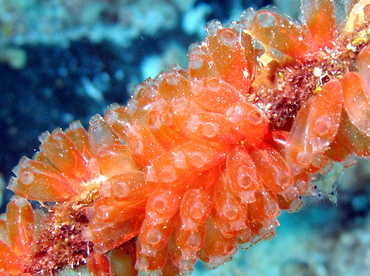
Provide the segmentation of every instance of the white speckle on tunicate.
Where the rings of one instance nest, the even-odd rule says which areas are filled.
[[[315,67],[313,73],[315,77],[318,77],[322,75],[322,69],[318,67]]]

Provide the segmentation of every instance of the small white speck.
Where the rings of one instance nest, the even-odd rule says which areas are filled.
[[[317,67],[315,67],[313,73],[315,77],[320,77],[322,75],[322,71],[321,68]]]

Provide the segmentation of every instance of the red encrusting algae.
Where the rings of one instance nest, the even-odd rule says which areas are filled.
[[[200,259],[209,267],[215,267],[231,259],[239,245],[246,248],[261,240],[274,238],[280,210],[297,211],[302,207],[301,196],[313,194],[312,176],[326,173],[334,162],[350,165],[352,156],[366,157],[370,155],[370,85],[369,81],[370,51],[370,0],[346,1],[349,7],[345,23],[336,23],[334,1],[329,0],[302,1],[304,23],[299,25],[270,10],[247,10],[238,21],[224,27],[216,20],[207,25],[207,36],[204,42],[190,45],[188,70],[176,66],[136,87],[127,106],[110,105],[104,117],[96,115],[91,118],[88,132],[76,121],[66,131],[59,129],[40,135],[40,150],[33,159],[23,158],[14,170],[15,176],[8,186],[16,195],[9,204],[4,219],[0,220],[0,275],[50,275],[64,268],[86,265],[92,275],[136,275],[140,270],[154,275],[173,275],[190,273],[196,260]],[[28,200],[40,202],[40,208],[34,209]]]

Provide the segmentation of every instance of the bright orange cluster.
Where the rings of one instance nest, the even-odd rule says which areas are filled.
[[[60,129],[40,135],[40,150],[33,159],[23,158],[14,170],[15,176],[8,187],[17,194],[9,204],[5,218],[1,223],[0,275],[45,274],[54,273],[65,266],[87,265],[92,275],[116,275],[126,268],[125,275],[136,275],[138,270],[155,274],[173,275],[190,273],[196,260],[200,259],[209,267],[215,267],[231,259],[239,244],[246,248],[261,240],[274,237],[280,210],[297,211],[302,205],[301,195],[310,195],[314,189],[310,181],[314,174],[328,172],[333,161],[348,166],[353,155],[364,157],[370,155],[370,26],[370,0],[352,1],[345,24],[337,26],[334,1],[330,0],[303,1],[304,24],[298,25],[276,13],[266,10],[255,12],[247,9],[240,21],[223,28],[216,20],[207,25],[207,36],[204,42],[190,45],[188,70],[176,66],[136,87],[127,106],[110,105],[105,116],[93,115],[88,132],[76,121],[65,132]],[[43,202],[41,209],[34,211],[28,200]]]

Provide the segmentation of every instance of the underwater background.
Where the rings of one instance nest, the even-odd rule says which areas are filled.
[[[51,131],[58,127],[65,129],[71,121],[80,120],[86,128],[91,115],[104,113],[106,106],[115,102],[123,104],[129,99],[132,88],[148,77],[152,77],[176,63],[186,68],[187,49],[190,44],[203,39],[205,23],[215,18],[226,24],[233,20],[238,20],[243,10],[252,7],[257,9],[267,5],[275,5],[283,14],[287,13],[293,18],[298,18],[300,0],[251,1],[180,0],[0,0],[0,187],[3,195],[1,213],[5,212],[5,204],[13,194],[4,188],[12,174],[11,170],[22,156],[32,157],[39,145],[37,138],[44,131]],[[193,275],[231,275],[242,276],[269,275],[273,276],[304,275],[314,276],[339,275],[370,275],[370,165],[366,162],[359,160],[360,165],[349,168],[342,175],[339,169],[334,171],[333,176],[341,175],[335,183],[337,197],[334,203],[318,195],[309,199],[299,213],[280,215],[277,237],[270,241],[260,242],[248,250],[239,250],[232,261],[214,270],[204,270],[203,263],[197,263]]]

